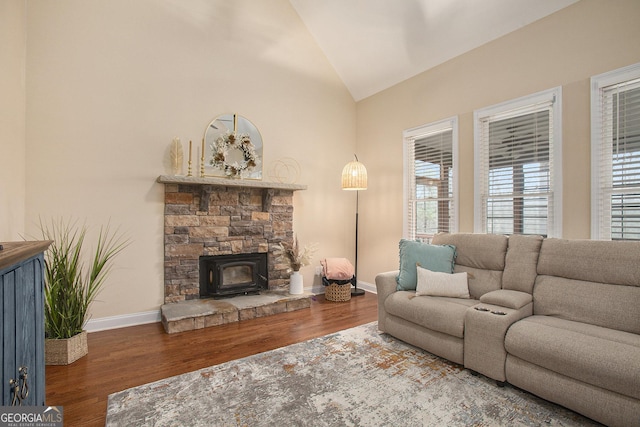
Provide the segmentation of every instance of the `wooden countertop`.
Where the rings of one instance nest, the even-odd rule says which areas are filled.
[[[25,241],[21,242],[0,242],[4,250],[0,250],[0,270],[23,261],[46,250],[53,241]]]

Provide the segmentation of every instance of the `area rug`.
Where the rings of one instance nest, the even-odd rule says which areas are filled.
[[[368,324],[304,342],[115,393],[109,396],[106,426],[413,426],[595,426],[599,424],[563,408],[508,385],[502,388],[483,376],[474,376],[459,366],[379,332],[376,321]]]

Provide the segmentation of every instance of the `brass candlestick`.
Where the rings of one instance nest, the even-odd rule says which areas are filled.
[[[201,150],[200,169],[200,177],[204,177],[205,175],[205,168],[204,164],[205,158],[205,141],[203,137],[202,142]]]
[[[192,142],[190,139],[189,144],[189,154],[188,167],[188,171],[187,176],[190,177],[192,176]]]

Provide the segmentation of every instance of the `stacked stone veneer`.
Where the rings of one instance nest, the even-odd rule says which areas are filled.
[[[293,190],[283,189],[242,187],[210,185],[165,184],[164,248],[165,252],[165,303],[184,301],[199,298],[199,256],[251,253],[268,253],[268,290],[288,290],[289,278],[288,265],[282,253],[278,248],[281,242],[291,243],[293,239]]]

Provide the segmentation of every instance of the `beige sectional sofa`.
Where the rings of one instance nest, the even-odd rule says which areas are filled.
[[[556,239],[544,239],[539,236],[508,236],[460,233],[435,235],[432,244],[456,246],[455,273],[467,271],[470,299],[433,296],[416,296],[414,291],[397,290],[398,271],[381,273],[376,278],[380,330],[502,383],[507,382],[541,397],[564,406],[602,423],[613,426],[640,425],[640,242],[616,242]]]

